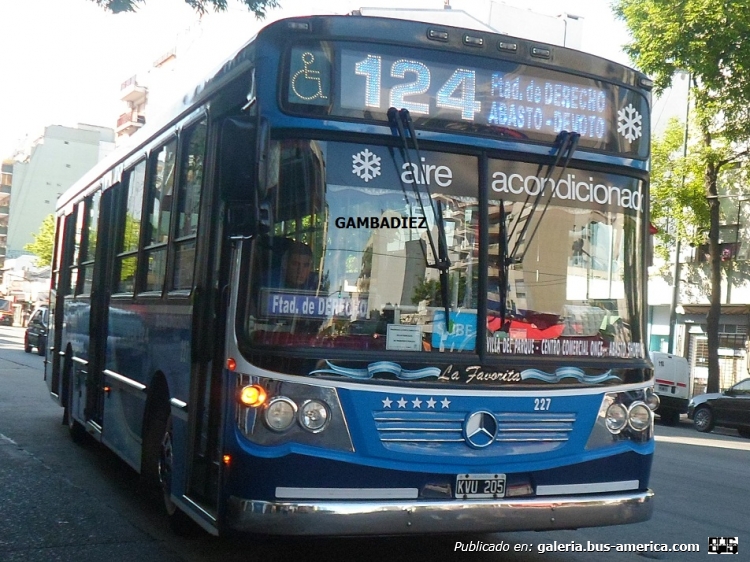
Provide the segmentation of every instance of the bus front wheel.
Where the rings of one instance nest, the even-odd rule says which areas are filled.
[[[160,437],[157,467],[158,480],[163,499],[163,504],[173,531],[180,536],[187,536],[195,533],[197,526],[172,500],[172,480],[175,467],[175,461],[173,445],[173,418],[167,407],[161,409],[155,421]]]
[[[72,370],[71,363],[66,360],[65,369],[64,371],[67,382],[67,388],[68,392],[67,401],[67,423],[70,436],[73,442],[80,445],[86,442],[88,435],[84,426],[73,417],[74,403],[74,396],[76,391],[74,383],[74,376]]]

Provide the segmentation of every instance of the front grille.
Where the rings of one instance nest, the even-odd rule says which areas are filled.
[[[463,424],[469,412],[424,412],[408,411],[402,412],[385,410],[373,412],[373,417],[380,441],[386,449],[413,453],[422,450],[426,453],[449,453],[470,447],[463,437]],[[568,440],[576,419],[575,413],[568,413],[493,412],[498,424],[496,440],[486,449],[494,455],[515,455],[547,452],[559,448]]]

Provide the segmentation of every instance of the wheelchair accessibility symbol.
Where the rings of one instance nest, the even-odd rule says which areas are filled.
[[[315,60],[314,54],[308,51],[301,54],[301,60],[303,67],[292,75],[291,82],[291,88],[294,94],[299,98],[306,101],[321,100],[328,99],[323,90],[323,85],[320,71],[311,68]]]

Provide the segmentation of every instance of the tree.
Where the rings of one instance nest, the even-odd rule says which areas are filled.
[[[654,254],[659,258],[662,265],[658,272],[668,283],[673,283],[675,272],[688,282],[682,287],[689,298],[694,295],[711,297],[710,275],[710,264],[705,261],[705,251],[710,222],[708,200],[705,195],[703,181],[703,161],[701,156],[700,141],[693,136],[686,140],[685,134],[696,129],[695,124],[688,126],[673,117],[668,123],[663,134],[653,138],[651,149],[651,222],[658,226],[658,231],[655,235]],[[747,171],[743,169],[726,168],[721,174],[719,185],[722,189],[721,200],[721,218],[723,224],[732,225],[742,222],[748,211],[742,203],[738,187],[750,184],[745,176]],[[723,254],[737,241],[744,254],[750,246],[750,240],[744,230],[733,226],[728,226],[722,237],[722,275],[727,278],[727,287],[734,283],[739,284],[750,280],[750,262],[746,259],[727,259]],[[695,258],[692,262],[682,263],[676,271],[672,260],[676,253],[678,240],[684,249],[686,244],[693,248]]]
[[[24,250],[28,251],[36,256],[38,265],[48,265],[52,263],[53,250],[54,244],[55,222],[54,214],[49,214],[42,222],[38,233],[32,235],[34,242],[24,245]]]
[[[668,123],[663,134],[659,137],[653,138],[651,149],[651,221],[660,227],[656,235],[658,242],[655,246],[655,254],[667,264],[670,260],[678,239],[695,247],[705,242],[705,235],[710,221],[707,201],[704,194],[701,168],[702,162],[693,145],[685,146],[686,127],[678,118],[672,118]]]
[[[145,4],[146,0],[91,0],[101,7],[114,13],[127,12],[135,12],[139,4]],[[198,14],[203,15],[211,8],[218,12],[227,10],[228,6],[228,0],[184,0],[188,5],[195,9]],[[261,18],[265,17],[266,13],[266,9],[279,7],[277,0],[237,0],[247,6],[249,10],[255,13],[256,17]]]
[[[720,371],[718,353],[721,302],[722,256],[719,238],[721,213],[718,187],[720,174],[727,165],[747,161],[750,132],[750,41],[750,12],[744,2],[728,2],[724,0],[614,0],[613,7],[616,15],[625,21],[633,40],[624,49],[640,69],[654,78],[655,93],[660,93],[670,86],[674,75],[680,71],[688,72],[691,80],[691,95],[694,100],[694,113],[700,139],[700,155],[703,189],[709,211],[708,248],[710,267],[710,306],[707,318],[708,368],[708,392],[718,391]]]

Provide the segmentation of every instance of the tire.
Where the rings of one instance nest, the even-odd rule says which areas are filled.
[[[660,413],[660,418],[663,425],[670,426],[674,426],[678,424],[680,419],[680,415],[678,411],[674,410],[665,410]]]
[[[695,410],[693,417],[694,428],[700,432],[711,432],[714,426],[714,423],[712,411],[706,406],[701,406]]]
[[[32,347],[29,342],[28,338],[28,334],[25,334],[24,339],[24,350],[27,354],[32,352]]]
[[[180,537],[193,536],[199,531],[199,527],[172,501],[171,496],[172,491],[171,486],[174,463],[173,446],[173,419],[168,405],[164,404],[159,407],[152,424],[154,433],[160,436],[158,444],[158,458],[156,467],[159,485],[162,497],[163,506],[168,518],[172,531]]]
[[[80,445],[85,443],[88,438],[88,435],[84,426],[73,418],[72,409],[74,389],[72,370],[69,363],[66,359],[66,363],[64,373],[67,378],[68,397],[67,404],[67,423],[70,437],[73,442]]]
[[[38,337],[37,346],[37,354],[40,356],[44,356],[45,354],[47,339],[46,337],[40,337],[42,336]]]

